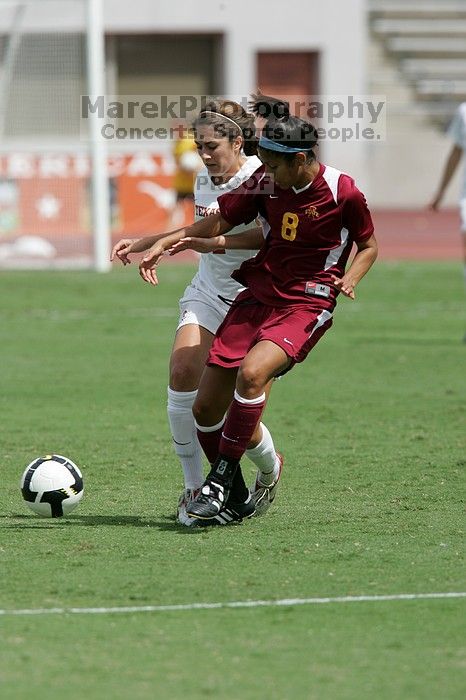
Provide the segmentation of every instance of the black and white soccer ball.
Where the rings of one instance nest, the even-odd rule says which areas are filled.
[[[35,459],[26,468],[22,476],[20,484],[21,492],[24,500],[29,507],[40,516],[56,518],[69,514],[81,501],[83,494],[83,478],[80,469],[69,459],[60,455],[52,454]]]

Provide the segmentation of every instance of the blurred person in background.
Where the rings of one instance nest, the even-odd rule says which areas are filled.
[[[176,197],[176,204],[172,211],[171,217],[168,226],[174,228],[179,227],[185,224],[188,212],[192,211],[192,204],[194,197],[194,187],[197,173],[203,165],[197,153],[197,148],[193,138],[188,129],[185,125],[181,124],[177,128],[179,136],[175,141],[173,147],[173,155],[176,167],[173,182],[173,187]]]
[[[466,150],[466,102],[462,102],[459,106],[450,125],[449,134],[453,143],[447,159],[437,192],[434,197],[429,206],[433,211],[437,211],[440,205],[446,190]],[[463,173],[459,204],[460,206],[460,228],[462,233],[463,247],[463,268],[465,288],[466,290],[466,164],[465,162]],[[462,340],[466,343],[466,332]]]

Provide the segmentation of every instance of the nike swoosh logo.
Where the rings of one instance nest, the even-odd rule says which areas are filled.
[[[190,444],[190,441],[189,441],[185,443],[179,442],[174,439],[172,435],[173,442],[178,445],[181,446],[185,446]]]
[[[274,198],[274,199],[279,197],[277,196],[269,195],[270,198]]]
[[[222,437],[226,440],[232,442],[237,443],[238,441],[239,440],[230,438],[227,436],[222,432]]]
[[[292,347],[293,345],[292,341],[288,340],[290,339],[284,338],[283,338],[284,342],[285,342],[291,345]]]

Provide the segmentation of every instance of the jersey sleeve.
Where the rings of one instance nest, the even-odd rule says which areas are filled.
[[[260,212],[259,208],[260,202],[261,183],[264,176],[263,166],[252,174],[250,178],[243,183],[238,187],[230,192],[226,193],[218,198],[219,210],[223,219],[233,226],[237,226],[241,224],[247,224],[254,220]]]
[[[356,242],[363,242],[370,238],[374,231],[374,227],[371,215],[365,198],[363,194],[356,186],[352,178],[343,175],[340,178],[338,198],[342,203],[343,224],[348,231],[351,238]]]

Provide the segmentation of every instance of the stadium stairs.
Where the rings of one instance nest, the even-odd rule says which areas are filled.
[[[404,82],[412,88],[412,93],[415,101],[436,125],[444,128],[458,103],[466,100],[466,2],[462,0],[411,0],[407,3],[400,0],[369,0],[369,18],[372,35],[381,46],[388,59],[395,63]]]
[[[452,142],[446,131],[457,105],[466,98],[466,0],[368,0],[367,86],[369,94],[386,99],[386,140],[368,148],[370,179],[366,188],[373,209],[424,210],[434,192]],[[459,168],[445,196],[443,207],[456,209],[461,174]],[[434,216],[434,220],[440,225],[440,218]]]

